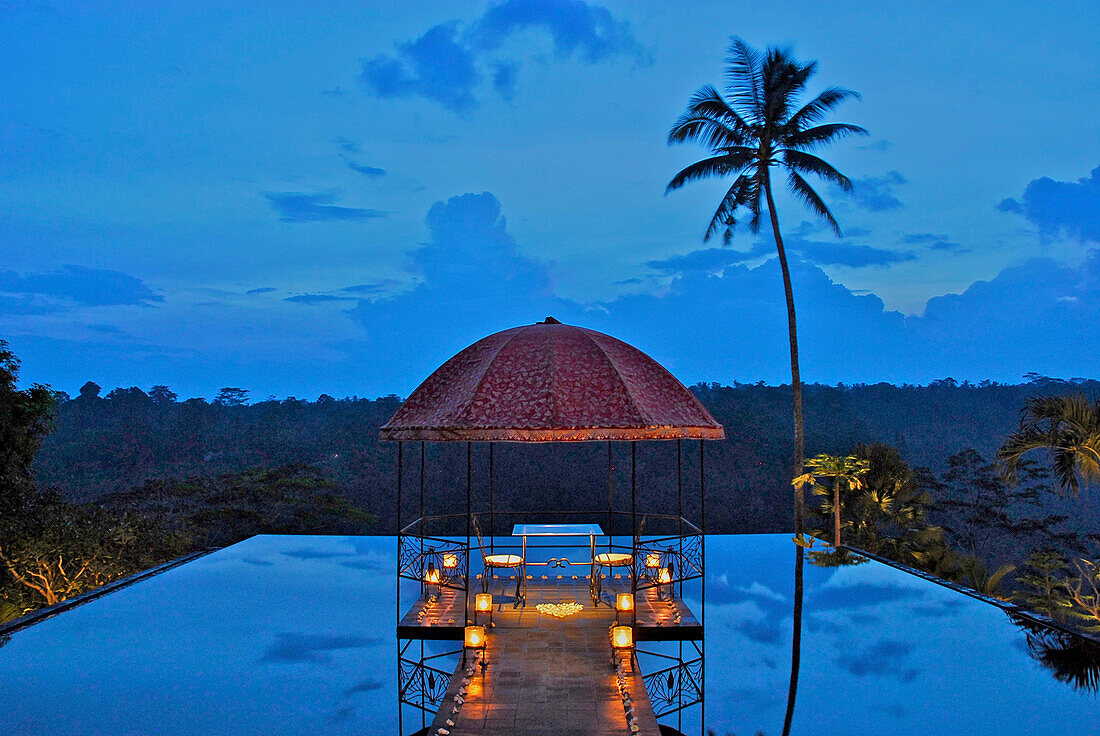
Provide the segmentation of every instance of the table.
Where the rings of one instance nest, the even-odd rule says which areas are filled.
[[[595,549],[595,537],[603,535],[602,527],[597,524],[517,524],[513,526],[512,536],[522,536],[522,556],[525,568],[527,564],[527,540],[528,536],[541,537],[574,536],[589,536],[590,546],[590,558],[587,562],[590,568],[590,579],[594,571]],[[550,559],[560,564],[562,560],[568,564],[583,564],[583,562],[574,563],[563,557]],[[526,575],[523,575],[523,589],[522,598],[525,604],[526,598]],[[535,565],[551,565],[550,561],[545,563],[529,563]]]

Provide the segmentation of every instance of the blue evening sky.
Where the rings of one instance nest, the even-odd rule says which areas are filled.
[[[1081,2],[770,3],[544,0],[282,3],[6,2],[0,7],[0,334],[23,360],[23,378],[74,393],[86,379],[111,387],[165,383],[184,396],[208,396],[227,384],[278,396],[406,394],[445,358],[489,332],[552,316],[619,336],[653,355],[685,381],[789,381],[782,289],[769,232],[704,244],[701,234],[728,182],[702,182],[665,196],[663,187],[677,170],[707,153],[695,145],[667,146],[666,133],[696,87],[722,81],[724,52],[732,34],[758,47],[783,45],[820,64],[811,91],[842,84],[864,96],[839,108],[832,119],[863,125],[872,135],[843,142],[822,154],[856,183],[851,195],[821,185],[847,236],[837,240],[789,196],[776,203],[792,255],[806,381],[925,382],[936,378],[1018,380],[1025,372],[1096,377],[1100,310],[1100,5]]]

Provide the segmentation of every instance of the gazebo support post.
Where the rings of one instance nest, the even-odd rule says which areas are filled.
[[[494,489],[494,442],[489,442],[489,500],[490,504],[489,521],[490,553],[492,554],[495,550],[495,543],[494,539],[495,533],[495,512]]]
[[[420,552],[421,560],[423,560],[425,551],[424,546],[424,539],[427,530],[425,518],[425,477],[426,455],[425,442],[421,440],[420,447],[419,484],[419,508]],[[425,583],[421,574],[421,594],[423,594],[425,589]]]
[[[700,528],[700,558],[703,572],[700,585],[700,622],[703,626],[704,634],[700,643],[701,660],[700,665],[700,681],[705,683],[705,665],[706,661],[705,652],[706,645],[705,628],[705,592],[706,586],[705,563],[706,503],[705,445],[705,440],[699,440],[700,462],[700,505],[701,509]],[[705,728],[705,695],[700,693],[700,719],[701,729]]]
[[[419,491],[419,508],[420,530],[422,536],[426,534],[425,509],[425,473],[426,443],[422,440],[420,444]]]
[[[630,443],[631,449],[631,479],[632,501],[631,509],[632,523],[632,535],[636,537],[638,533],[637,518],[636,514],[637,498],[636,467],[636,450],[637,444],[635,440]]]
[[[607,472],[608,494],[608,551],[611,552],[613,543],[614,528],[613,515],[613,492],[614,488],[613,477],[613,466],[612,441],[607,441]]]
[[[683,497],[682,492],[683,488],[682,483],[682,440],[677,439],[676,444],[676,470],[678,507],[677,516],[677,533],[679,541],[679,556],[681,573],[683,573]],[[679,595],[682,600],[683,595],[683,579],[679,580]]]
[[[470,623],[469,613],[470,569],[472,494],[472,442],[467,442],[466,463],[466,516],[465,523],[466,545],[466,558],[464,588],[464,626]]]
[[[398,565],[400,569],[402,538],[401,534],[402,526],[402,500],[403,478],[403,442],[399,441],[397,448],[397,507],[396,511],[397,527],[397,555]],[[401,575],[399,574],[397,578],[397,589],[396,593],[397,601],[397,610],[400,611],[400,593]]]

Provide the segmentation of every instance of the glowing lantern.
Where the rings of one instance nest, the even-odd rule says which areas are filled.
[[[620,625],[612,627],[612,646],[617,649],[631,648],[633,645],[633,638],[632,627]]]
[[[458,559],[456,553],[444,553],[442,559],[442,567],[446,569],[455,569],[458,565]]]
[[[441,575],[439,570],[435,567],[433,562],[429,560],[425,574],[425,582],[431,585],[438,585],[441,581]]]
[[[666,567],[661,569],[659,573],[658,582],[664,584],[671,583],[672,579],[671,571],[669,567]]]
[[[616,610],[620,612],[627,612],[633,610],[634,606],[634,602],[632,594],[628,593],[619,593],[616,598]]]
[[[478,593],[475,597],[475,610],[478,612],[491,612],[493,605],[493,596],[489,593]]]
[[[468,648],[473,648],[475,649],[484,647],[486,643],[486,632],[484,626],[476,625],[467,625],[464,630],[464,646]]]
[[[660,567],[660,554],[655,552],[651,552],[646,555],[645,564],[648,569],[655,569]]]

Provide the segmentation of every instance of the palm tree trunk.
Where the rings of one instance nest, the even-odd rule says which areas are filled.
[[[792,396],[794,421],[795,451],[791,478],[795,478],[802,474],[804,457],[804,431],[802,397],[802,389],[799,366],[795,309],[791,279],[770,185],[770,177],[765,173],[764,185],[769,213],[781,268],[783,279],[787,310],[792,382]],[[801,488],[796,488],[795,493],[795,532],[801,538],[804,533],[804,495]]]
[[[795,585],[792,630],[792,641],[791,670],[789,683],[788,698],[783,727],[782,736],[790,735],[797,692],[800,664],[800,651],[803,599],[803,569],[804,547],[796,545]]]
[[[840,516],[839,475],[834,478],[834,547],[839,549],[841,542],[841,520]]]

